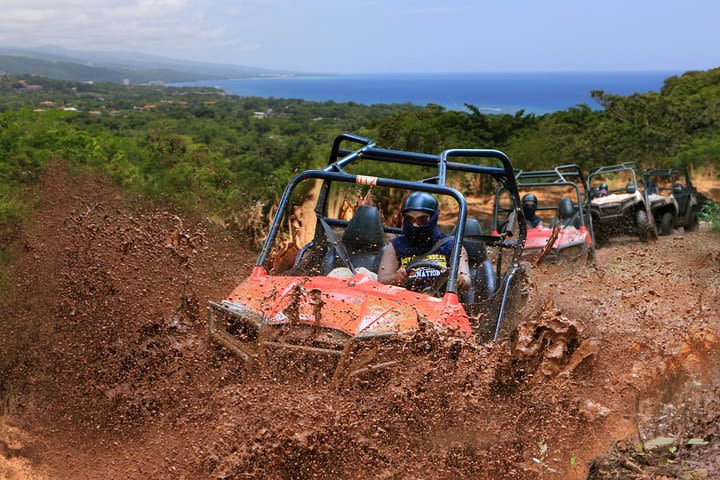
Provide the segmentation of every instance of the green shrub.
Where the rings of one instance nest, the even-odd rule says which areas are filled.
[[[700,219],[704,221],[709,223],[712,230],[720,230],[720,204],[712,201],[707,201],[703,206],[701,210]]]

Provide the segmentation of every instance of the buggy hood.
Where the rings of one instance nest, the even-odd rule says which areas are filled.
[[[467,315],[454,294],[439,298],[380,283],[361,273],[345,279],[327,277],[269,276],[258,266],[252,275],[229,294],[224,303],[231,308],[235,304],[260,314],[267,325],[280,325],[292,323],[300,323],[338,330],[351,337],[364,337],[408,333],[417,331],[420,319],[448,330],[454,330],[469,336],[471,331]]]

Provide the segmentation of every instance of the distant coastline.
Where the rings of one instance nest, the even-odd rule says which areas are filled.
[[[464,110],[466,104],[474,105],[482,112],[499,114],[504,113],[513,114],[520,110],[530,113],[543,114],[565,109],[582,103],[594,109],[601,108],[590,97],[591,90],[604,90],[610,93],[625,95],[660,90],[665,78],[681,72],[660,72],[539,73],[383,74],[358,74],[352,75],[330,74],[266,74],[236,79],[176,83],[169,86],[198,86],[218,88],[232,95],[300,99],[314,101],[354,102],[364,104],[408,104],[419,105],[436,104],[452,110]]]
[[[306,73],[290,72],[285,73],[265,73],[250,75],[239,78],[226,78],[223,80],[237,80],[260,79],[288,78],[301,77],[335,77],[339,75],[334,73],[318,73],[312,72]],[[199,80],[202,81],[212,81],[210,80]]]

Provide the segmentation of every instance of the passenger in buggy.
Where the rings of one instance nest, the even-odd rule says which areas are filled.
[[[538,200],[535,194],[529,193],[522,197],[522,207],[525,218],[526,224],[528,228],[535,228],[539,226],[542,227],[543,225],[542,219],[536,215],[536,211],[538,206]]]
[[[602,183],[600,186],[599,191],[597,197],[607,197],[609,194],[609,187],[607,183]]]

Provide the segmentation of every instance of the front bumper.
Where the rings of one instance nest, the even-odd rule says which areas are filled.
[[[236,304],[225,301],[221,304],[209,302],[208,315],[209,332],[211,340],[227,349],[247,364],[262,364],[272,357],[278,360],[300,357],[311,357],[307,362],[292,361],[295,365],[312,363],[314,367],[324,370],[335,381],[343,377],[353,377],[395,366],[401,362],[395,357],[403,348],[407,335],[400,333],[389,335],[361,337],[352,337],[336,330],[303,323],[289,323],[278,325],[269,324],[267,318],[256,312]]]

